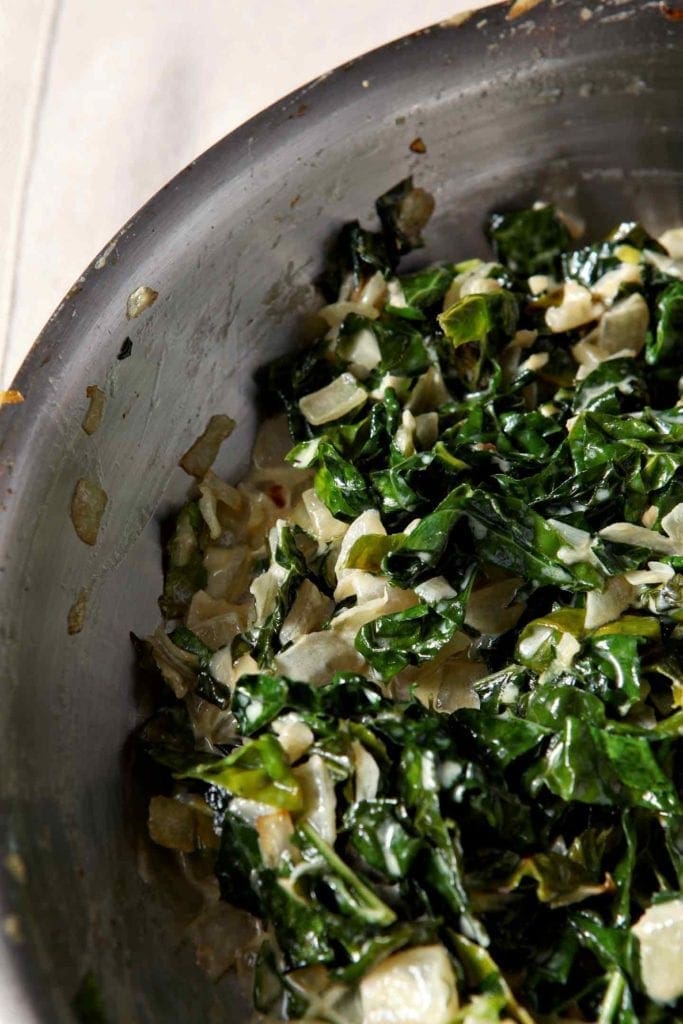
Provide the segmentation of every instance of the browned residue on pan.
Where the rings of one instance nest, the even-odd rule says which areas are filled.
[[[7,405],[11,405],[23,403],[24,397],[22,393],[17,390],[12,389],[8,390],[0,390],[0,406]]]
[[[108,501],[108,496],[101,486],[96,482],[86,478],[80,478],[77,482],[72,496],[70,514],[75,531],[81,541],[90,546],[96,545],[100,523]]]
[[[86,389],[86,395],[90,401],[89,407],[82,422],[82,428],[88,435],[92,435],[96,431],[100,425],[103,417],[106,398],[106,394],[96,385],[89,385]]]
[[[85,590],[81,590],[73,604],[69,610],[67,617],[67,631],[69,635],[75,635],[82,631],[85,621],[87,606],[87,594]]]
[[[507,20],[512,20],[524,15],[540,4],[543,0],[514,0],[506,16]]]

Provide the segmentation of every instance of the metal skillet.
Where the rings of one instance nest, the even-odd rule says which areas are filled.
[[[249,1003],[231,975],[211,986],[197,969],[179,910],[149,883],[133,834],[139,799],[126,771],[126,740],[145,712],[126,633],[152,630],[161,578],[159,521],[187,492],[187,479],[176,463],[213,413],[228,413],[238,424],[216,468],[235,480],[245,465],[254,430],[253,373],[258,366],[295,343],[318,299],[313,286],[326,240],[342,221],[370,210],[373,199],[409,172],[437,198],[437,208],[420,261],[485,252],[479,225],[490,206],[549,199],[586,220],[593,235],[627,217],[642,219],[653,233],[683,221],[683,24],[659,0],[543,0],[512,21],[503,5],[415,34],[348,64],[271,107],[200,157],[139,211],[81,276],[45,328],[13,385],[24,401],[0,409],[0,616],[3,693],[0,788],[0,894],[3,934],[0,950],[0,1020],[13,1024],[72,1022],[70,1002],[84,974],[95,971],[112,1022],[247,1021]],[[76,535],[69,512],[77,480],[95,481],[108,495],[95,545]],[[107,396],[101,425],[90,436],[81,427],[92,384]],[[140,312],[128,300],[141,287],[158,296]]]

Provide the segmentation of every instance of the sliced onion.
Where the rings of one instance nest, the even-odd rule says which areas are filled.
[[[230,811],[242,821],[250,825],[255,828],[257,820],[261,817],[267,816],[273,813],[273,807],[268,804],[242,797],[234,797],[230,803]]]
[[[445,599],[450,599],[457,596],[456,592],[449,582],[442,576],[429,578],[415,587],[415,593],[424,601],[428,604],[433,604]]]
[[[666,249],[670,257],[677,260],[683,260],[683,226],[666,230],[658,239],[662,246]]]
[[[318,310],[318,315],[332,328],[339,327],[347,316],[352,313],[372,319],[376,319],[379,314],[378,310],[372,306],[362,302],[346,301],[340,301],[326,306]]]
[[[290,848],[290,840],[295,831],[290,814],[286,811],[275,811],[271,809],[269,813],[258,817],[255,823],[258,836],[259,848],[264,865],[268,868],[278,868],[283,856]]]
[[[355,771],[355,801],[376,799],[379,786],[380,772],[377,763],[373,757],[359,741],[353,740],[351,747]]]
[[[320,686],[327,681],[334,672],[342,671],[361,672],[366,668],[364,660],[351,644],[331,629],[306,635],[298,640],[288,648],[275,656],[274,663],[278,672],[292,679]]]
[[[363,975],[360,986],[363,1015],[363,1024],[449,1024],[456,1016],[459,1006],[456,980],[449,956],[442,945],[411,947],[391,955]]]
[[[449,400],[450,396],[445,386],[441,372],[436,366],[432,366],[423,374],[419,377],[407,404],[407,408],[415,415],[426,412],[435,411]]]
[[[316,426],[337,420],[363,405],[367,401],[368,395],[364,388],[360,387],[351,373],[342,373],[329,384],[322,388],[305,396],[299,400],[299,407],[306,420],[312,425]]]
[[[500,635],[516,625],[524,609],[523,603],[511,603],[517,590],[523,582],[520,578],[513,577],[488,583],[472,592],[466,609],[465,624],[485,635]]]
[[[531,295],[536,296],[548,291],[556,285],[549,275],[536,274],[538,275],[533,275],[528,278],[528,287]]]
[[[677,545],[672,539],[647,528],[624,522],[611,524],[598,532],[601,537],[611,542],[646,548],[651,550],[673,555],[677,553]]]
[[[282,414],[265,420],[258,429],[252,452],[252,467],[258,470],[281,468],[285,457],[289,451],[292,443],[286,415]]]
[[[406,610],[419,602],[415,592],[391,586],[385,586],[381,597],[362,603],[357,604],[338,613],[330,622],[330,629],[348,639],[349,643],[353,643],[360,628],[367,623],[385,615]]]
[[[167,848],[188,853],[193,852],[196,848],[196,834],[195,815],[191,807],[175,799],[159,796],[153,796],[150,801],[148,815],[148,829],[150,837],[157,844]]]
[[[625,284],[633,284],[638,285],[642,284],[642,275],[638,265],[623,262],[620,266],[603,274],[590,288],[593,295],[604,302],[612,303],[616,297],[620,288]]]
[[[97,430],[101,423],[103,417],[106,398],[106,394],[100,388],[95,385],[91,385],[86,388],[86,394],[90,401],[89,407],[82,422],[82,428],[88,435],[92,435]]]
[[[323,544],[343,537],[348,528],[347,524],[333,517],[327,508],[313,489],[306,489],[302,495],[302,501],[309,518],[310,527],[308,532],[312,532],[313,536]]]
[[[655,561],[649,561],[647,570],[637,570],[624,573],[624,578],[635,587],[646,585],[657,585],[669,582],[675,575],[675,571],[671,565]]]
[[[310,728],[295,713],[291,712],[277,718],[271,725],[290,763],[295,764],[311,746],[314,741],[314,735]]]
[[[221,599],[213,599],[205,590],[199,590],[194,594],[187,613],[187,625],[213,652],[230,644],[236,635],[246,629],[247,606],[234,604]]]
[[[368,509],[355,519],[350,525],[344,536],[335,566],[335,574],[339,582],[342,571],[349,571],[345,567],[352,547],[359,538],[369,535],[377,535],[386,536],[386,532],[378,512],[374,509]]]
[[[231,684],[234,686],[242,676],[255,674],[259,672],[259,666],[251,654],[245,653],[235,660],[232,667],[232,671]]]
[[[387,292],[387,284],[383,275],[380,271],[376,271],[362,286],[358,298],[359,302],[365,306],[381,308],[384,304],[384,300]]]
[[[223,531],[217,515],[217,503],[215,494],[211,489],[202,484],[199,485],[200,497],[198,503],[199,510],[208,528],[211,539],[215,540],[219,538]]]
[[[415,417],[415,435],[422,450],[426,450],[432,447],[436,442],[438,438],[438,431],[439,421],[437,412],[428,412],[420,414]]]
[[[139,316],[157,300],[158,296],[158,292],[149,286],[140,286],[128,295],[126,310],[126,315],[128,319],[133,319]]]
[[[661,522],[662,528],[676,546],[677,550],[677,555],[683,553],[683,503],[679,503],[668,513],[662,518]]]
[[[293,772],[301,786],[304,803],[303,816],[329,845],[334,845],[336,838],[336,796],[333,782],[324,760],[319,754],[313,754],[306,762],[294,768]]]
[[[233,601],[240,597],[247,590],[252,560],[249,548],[243,544],[236,544],[228,548],[215,546],[211,546],[206,549],[203,562],[207,575],[206,591],[213,598],[218,599],[222,598]]]
[[[163,626],[159,626],[153,635],[149,636],[147,640],[154,660],[164,679],[171,688],[178,699],[183,698],[194,684],[197,661],[195,656],[184,651],[173,643],[166,634]]]
[[[416,424],[415,418],[409,409],[403,409],[401,424],[396,432],[394,442],[397,448],[402,455],[407,458],[415,453],[414,437]]]
[[[217,503],[221,503],[234,512],[239,512],[243,504],[243,499],[240,491],[220,478],[213,470],[209,469],[205,474],[201,482],[204,487],[209,489],[214,493]]]
[[[284,646],[297,640],[306,634],[320,629],[328,620],[334,609],[334,602],[320,591],[310,580],[305,579],[299,588],[293,604],[282,625],[279,636],[281,644]]]
[[[520,364],[519,369],[520,372],[527,371],[536,372],[543,368],[549,361],[549,353],[545,352],[538,352],[530,355],[525,361]]]
[[[656,904],[648,908],[632,928],[638,940],[642,979],[646,991],[650,998],[660,1003],[671,1003],[683,994],[683,899],[677,898]]]
[[[399,280],[395,278],[388,281],[387,286],[387,304],[397,309],[406,308],[408,305],[401,285]]]
[[[473,260],[474,265],[463,271],[454,278],[444,297],[442,309],[445,311],[467,295],[478,294],[502,290],[501,284],[489,276],[491,271],[498,265],[492,262],[484,263],[478,260]]]
[[[381,597],[388,582],[387,577],[370,573],[364,570],[357,569],[345,570],[341,571],[339,581],[334,592],[334,599],[336,603],[340,603],[350,597],[355,597],[358,603],[364,603]]]
[[[644,260],[653,266],[662,273],[675,278],[683,278],[683,259],[675,258],[652,250],[644,249],[642,255]]]
[[[214,653],[210,661],[209,668],[212,676],[220,683],[227,686],[232,685],[232,656],[230,644],[220,649]]]
[[[584,625],[587,630],[592,630],[619,618],[624,611],[631,605],[635,596],[635,588],[624,576],[614,576],[607,580],[603,591],[594,590],[589,592],[586,597],[586,613]]]
[[[255,602],[254,621],[257,626],[262,626],[275,607],[279,591],[280,581],[272,571],[268,569],[253,580],[249,588]]]
[[[583,286],[569,279],[563,286],[561,302],[559,306],[552,306],[547,309],[545,317],[546,322],[553,333],[560,333],[577,328],[598,319],[604,309],[600,304],[594,303],[590,291]]]
[[[375,335],[369,328],[362,328],[350,341],[345,348],[344,357],[349,363],[349,369],[358,380],[364,381],[381,361],[381,352]]]

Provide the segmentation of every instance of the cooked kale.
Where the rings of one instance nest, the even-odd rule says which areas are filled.
[[[683,418],[676,384],[683,368],[683,286],[678,263],[636,223],[624,223],[603,241],[572,250],[565,222],[550,205],[492,216],[487,229],[498,263],[449,263],[396,277],[399,258],[419,244],[432,203],[409,179],[377,200],[380,231],[344,225],[327,276],[328,298],[349,303],[321,342],[272,364],[263,378],[286,412],[294,445],[287,461],[308,475],[307,502],[271,529],[255,590],[259,610],[232,642],[229,686],[213,661],[225,653],[177,622],[167,639],[186,656],[191,698],[214,703],[232,726],[217,738],[197,738],[190,705],[162,709],[143,731],[145,752],[172,772],[180,793],[203,794],[220,838],[214,866],[223,897],[263,919],[271,927],[255,968],[256,1009],[290,1019],[362,1022],[366,979],[403,950],[445,949],[462,1009],[444,1011],[437,1024],[585,1020],[608,1024],[653,1024],[683,1020],[683,976],[661,988],[636,923],[652,905],[683,900]],[[162,605],[167,618],[183,619],[194,593],[206,585],[207,527],[195,502],[182,509],[170,542]],[[314,645],[326,652],[310,667]]]

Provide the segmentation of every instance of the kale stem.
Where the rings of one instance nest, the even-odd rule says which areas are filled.
[[[364,905],[366,919],[380,925],[391,925],[396,919],[396,914],[384,903],[375,894],[343,861],[310,823],[304,822],[299,826],[299,830],[321,855],[329,866],[336,874],[344,882],[355,892],[360,902]]]
[[[621,1003],[625,987],[625,981],[623,976],[620,971],[615,970],[612,974],[604,995],[597,1024],[609,1024],[613,1021]]]

